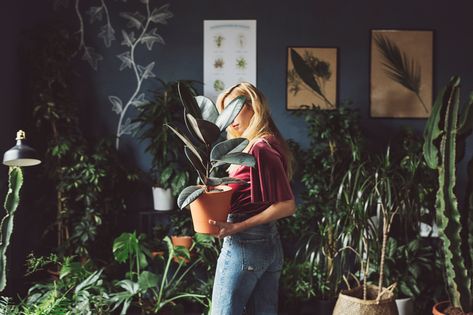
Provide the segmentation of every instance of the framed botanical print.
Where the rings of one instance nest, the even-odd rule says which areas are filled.
[[[287,75],[286,98],[286,110],[294,110],[315,106],[324,109],[336,109],[337,100],[338,48],[312,47],[288,47],[287,54]]]
[[[370,101],[370,109],[371,117],[388,118],[426,118],[430,116],[433,98],[433,31],[429,30],[371,30]]]

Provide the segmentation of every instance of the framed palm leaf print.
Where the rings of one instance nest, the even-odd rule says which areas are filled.
[[[370,82],[370,107],[371,117],[390,118],[426,118],[430,116],[433,97],[433,31],[429,30],[371,30],[371,59]]]
[[[338,48],[308,47],[288,47],[287,56],[287,77],[286,100],[286,110],[295,110],[307,107],[316,106],[322,109],[335,109],[337,102],[337,72],[338,52]]]

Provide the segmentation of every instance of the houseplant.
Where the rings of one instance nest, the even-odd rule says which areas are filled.
[[[350,228],[351,209],[337,206],[337,198],[343,178],[348,170],[361,163],[363,156],[364,140],[362,136],[358,113],[350,108],[349,104],[344,104],[331,111],[323,110],[314,106],[296,113],[303,117],[307,125],[310,144],[308,149],[302,151],[296,144],[292,145],[293,154],[298,157],[297,173],[303,185],[301,196],[303,201],[293,217],[282,220],[284,237],[293,241],[285,250],[287,258],[293,262],[290,272],[282,272],[282,283],[297,285],[300,292],[287,291],[290,298],[296,295],[299,305],[307,304],[309,308],[322,314],[327,305],[333,306],[340,290],[344,275],[348,274],[351,265],[350,252],[339,250],[354,243]],[[294,272],[304,274],[299,277],[293,277]],[[330,315],[332,310],[328,309]]]
[[[235,164],[253,167],[255,163],[254,157],[250,154],[241,152],[250,142],[244,138],[235,138],[218,142],[222,133],[230,125],[241,110],[246,100],[244,96],[239,96],[230,102],[220,114],[214,103],[209,99],[203,96],[195,98],[189,89],[185,84],[179,83],[178,88],[181,101],[184,107],[184,120],[190,134],[190,138],[177,128],[167,125],[185,144],[185,154],[197,172],[199,185],[187,186],[178,196],[178,206],[182,209],[190,205],[195,231],[200,233],[217,234],[219,229],[209,224],[209,219],[217,221],[225,221],[230,207],[231,188],[224,184],[237,183],[247,183],[238,179],[227,177],[213,177],[215,168],[222,165]]]
[[[176,144],[176,138],[173,132],[164,125],[169,124],[174,124],[180,121],[183,112],[178,93],[178,82],[165,82],[162,80],[157,80],[160,86],[154,90],[154,95],[153,99],[138,106],[139,113],[135,121],[139,123],[139,132],[138,136],[141,141],[147,141],[147,146],[145,150],[152,157],[150,170],[151,176],[155,210],[171,210],[175,208],[175,200],[173,197],[187,185],[189,180],[189,173],[181,158],[182,146]],[[186,84],[191,92],[195,95],[189,81],[181,81],[181,84]]]
[[[473,223],[471,213],[473,207],[472,172],[473,168],[471,160],[468,165],[468,182],[464,208],[459,207],[455,191],[456,181],[456,163],[464,156],[465,140],[471,133],[473,122],[473,94],[471,94],[468,103],[460,114],[459,111],[460,79],[454,75],[446,86],[438,95],[425,129],[424,156],[429,167],[438,171],[438,189],[436,203],[436,218],[440,237],[442,241],[444,257],[446,284],[451,306],[456,309],[468,313],[473,311],[472,263],[473,259]],[[441,314],[442,310],[436,305],[433,310],[434,314]]]

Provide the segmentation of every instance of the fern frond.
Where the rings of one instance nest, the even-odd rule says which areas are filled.
[[[383,66],[385,66],[385,72],[391,79],[417,94],[420,92],[421,72],[421,66],[413,59],[408,57],[406,53],[401,51],[397,44],[385,36],[379,34],[375,34],[374,39],[377,46],[384,59]]]

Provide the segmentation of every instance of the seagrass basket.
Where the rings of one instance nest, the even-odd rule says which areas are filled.
[[[376,300],[378,293],[378,286],[368,285],[367,288],[367,299],[363,301],[363,287],[361,286],[351,289],[342,291],[339,295],[332,315],[398,315],[398,312],[393,292],[392,293],[393,287],[383,288],[382,292],[378,301]]]

